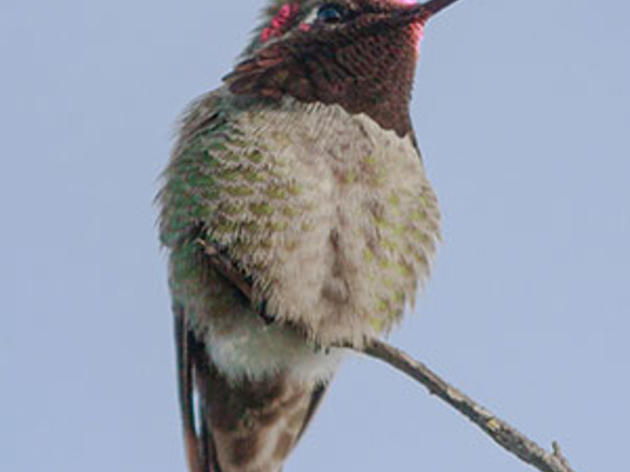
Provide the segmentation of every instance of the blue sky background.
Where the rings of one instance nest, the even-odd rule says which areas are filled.
[[[624,1],[565,0],[543,1],[463,0],[429,24],[424,41],[412,112],[427,167],[444,209],[444,236],[433,278],[416,310],[390,338],[545,446],[559,439],[576,471],[620,470],[625,467],[630,407],[629,286],[630,242],[630,5]],[[172,335],[163,252],[158,249],[152,203],[158,174],[168,159],[173,121],[189,100],[218,85],[252,29],[262,0],[102,1],[61,0],[56,2],[5,0],[0,6],[0,127],[2,131],[0,167],[1,262],[0,274],[3,314],[0,323],[0,470],[10,472],[185,471],[176,398]],[[528,470],[455,412],[398,373],[375,361],[355,358],[345,363],[308,434],[288,462],[286,471],[455,471],[516,472]]]

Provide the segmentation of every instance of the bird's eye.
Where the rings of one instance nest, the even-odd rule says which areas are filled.
[[[342,21],[344,14],[344,10],[342,6],[335,4],[325,4],[318,9],[317,14],[317,20],[321,21],[325,23],[337,23]]]

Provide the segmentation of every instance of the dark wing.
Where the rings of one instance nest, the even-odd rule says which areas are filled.
[[[186,315],[182,305],[174,307],[174,321],[177,361],[177,371],[179,394],[180,412],[183,424],[186,452],[189,467],[191,472],[203,472],[200,453],[201,445],[199,434],[196,427],[195,418],[196,414],[194,404],[194,361],[190,358],[194,355],[191,344],[193,343],[192,333],[188,330]]]
[[[190,472],[221,472],[217,462],[214,450],[214,443],[208,423],[208,416],[204,410],[203,401],[195,402],[195,396],[200,393],[195,389],[198,382],[204,383],[210,381],[207,370],[202,367],[207,364],[206,353],[203,344],[196,339],[193,332],[189,329],[184,308],[179,305],[174,308],[174,316],[179,394],[180,411],[183,424],[186,453]]]

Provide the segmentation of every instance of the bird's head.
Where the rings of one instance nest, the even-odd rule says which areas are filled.
[[[239,95],[250,95],[278,99],[288,95],[300,101],[338,104],[351,113],[365,113],[386,129],[392,129],[402,136],[410,132],[409,104],[420,42],[425,24],[430,17],[457,0],[431,0],[421,4],[411,0],[338,0],[334,1],[312,0],[274,0],[268,8],[254,39],[245,52],[242,60],[225,79],[232,93]]]

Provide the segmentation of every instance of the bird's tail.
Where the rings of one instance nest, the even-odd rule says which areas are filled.
[[[325,392],[327,386],[308,387],[288,380],[282,374],[259,381],[242,381],[237,384],[231,383],[212,365],[204,345],[195,339],[194,334],[180,332],[179,336],[183,335],[186,339],[180,337],[179,356],[180,384],[185,433],[191,472],[278,472],[306,428]],[[197,390],[199,401],[194,400],[194,386]]]

